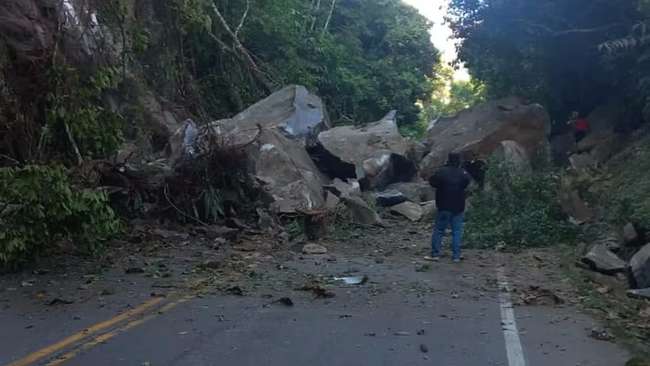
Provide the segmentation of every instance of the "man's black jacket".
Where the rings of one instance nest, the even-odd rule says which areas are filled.
[[[457,214],[463,213],[465,210],[466,189],[470,183],[470,176],[465,170],[459,167],[445,166],[437,171],[430,179],[429,182],[436,190],[436,203],[438,211],[448,211]]]

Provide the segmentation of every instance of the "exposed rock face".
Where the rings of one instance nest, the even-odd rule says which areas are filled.
[[[319,134],[318,139],[319,145],[310,151],[321,170],[332,177],[358,179],[364,189],[381,189],[392,183],[411,180],[415,175],[417,169],[414,162],[407,157],[412,146],[407,140],[400,135],[395,118],[396,112],[393,111],[381,120],[363,127],[345,126],[334,128]]]
[[[630,276],[633,288],[646,288],[650,287],[650,244],[646,244],[643,248],[634,255],[630,261]]]
[[[606,245],[601,244],[597,244],[592,246],[588,253],[582,258],[582,261],[590,266],[593,270],[607,274],[613,274],[624,271],[626,267],[626,263],[622,260],[614,253],[608,249]]]
[[[536,104],[527,105],[522,103],[518,98],[508,98],[482,104],[468,110],[461,112],[456,116],[451,118],[440,119],[429,129],[427,143],[431,147],[431,151],[423,160],[420,165],[420,175],[426,179],[431,176],[437,168],[444,164],[449,152],[456,152],[472,155],[479,159],[485,159],[501,146],[501,142],[509,140],[518,143],[526,152],[527,156],[531,156],[535,151],[543,147],[546,127],[549,123],[549,117],[544,108]]]

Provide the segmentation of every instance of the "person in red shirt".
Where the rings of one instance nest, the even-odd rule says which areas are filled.
[[[580,142],[581,140],[585,138],[588,133],[590,128],[588,120],[585,118],[580,116],[578,112],[573,112],[569,121],[568,124],[572,126],[574,131],[574,135],[576,143]]]

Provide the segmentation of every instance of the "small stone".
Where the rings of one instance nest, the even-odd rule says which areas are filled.
[[[420,351],[423,353],[428,353],[429,351],[428,347],[426,345],[422,344],[420,346]]]
[[[625,262],[603,244],[597,244],[592,246],[588,253],[582,258],[582,262],[590,266],[592,270],[612,275],[613,274],[624,271],[627,266]]]
[[[596,289],[598,293],[603,294],[603,295],[608,293],[611,292],[611,288],[607,286],[601,286]]]
[[[202,267],[204,268],[211,269],[219,269],[222,263],[216,260],[207,260],[202,263]]]
[[[591,337],[598,340],[605,341],[612,341],[615,337],[608,332],[608,331],[601,329],[600,329],[595,328],[591,330],[590,337]]]
[[[319,255],[326,254],[328,250],[324,246],[312,243],[310,243],[303,246],[302,251],[304,254],[313,255]]]
[[[109,296],[115,294],[115,290],[110,288],[102,289],[99,295],[102,296]]]
[[[129,267],[131,268],[127,268],[125,271],[126,274],[138,274],[145,273],[145,270],[141,267]]]

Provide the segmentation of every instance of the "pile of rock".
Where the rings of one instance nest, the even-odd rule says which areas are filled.
[[[435,209],[434,192],[426,181],[436,168],[444,163],[449,152],[457,152],[465,155],[467,159],[485,159],[494,154],[524,170],[529,166],[529,156],[543,145],[545,126],[548,122],[548,116],[541,106],[526,104],[515,98],[491,102],[460,113],[457,117],[440,120],[433,124],[424,142],[412,142],[400,134],[396,120],[397,111],[392,111],[380,120],[360,126],[331,126],[323,101],[302,86],[288,86],[253,105],[232,118],[197,126],[191,119],[179,125],[169,139],[164,156],[131,168],[156,184],[150,186],[154,191],[171,184],[170,177],[179,175],[179,167],[190,166],[217,145],[222,149],[240,151],[246,158],[246,173],[255,183],[271,213],[275,215],[311,214],[346,207],[355,221],[365,225],[383,225],[380,213],[388,213],[413,221],[430,220]]]
[[[586,265],[592,270],[596,271],[609,275],[617,275],[621,276],[626,275],[631,289],[629,293],[632,296],[650,298],[650,244],[645,244],[645,235],[641,235],[637,230],[633,224],[629,223],[623,227],[620,233],[610,234],[595,242],[588,250],[582,259],[582,263]]]

